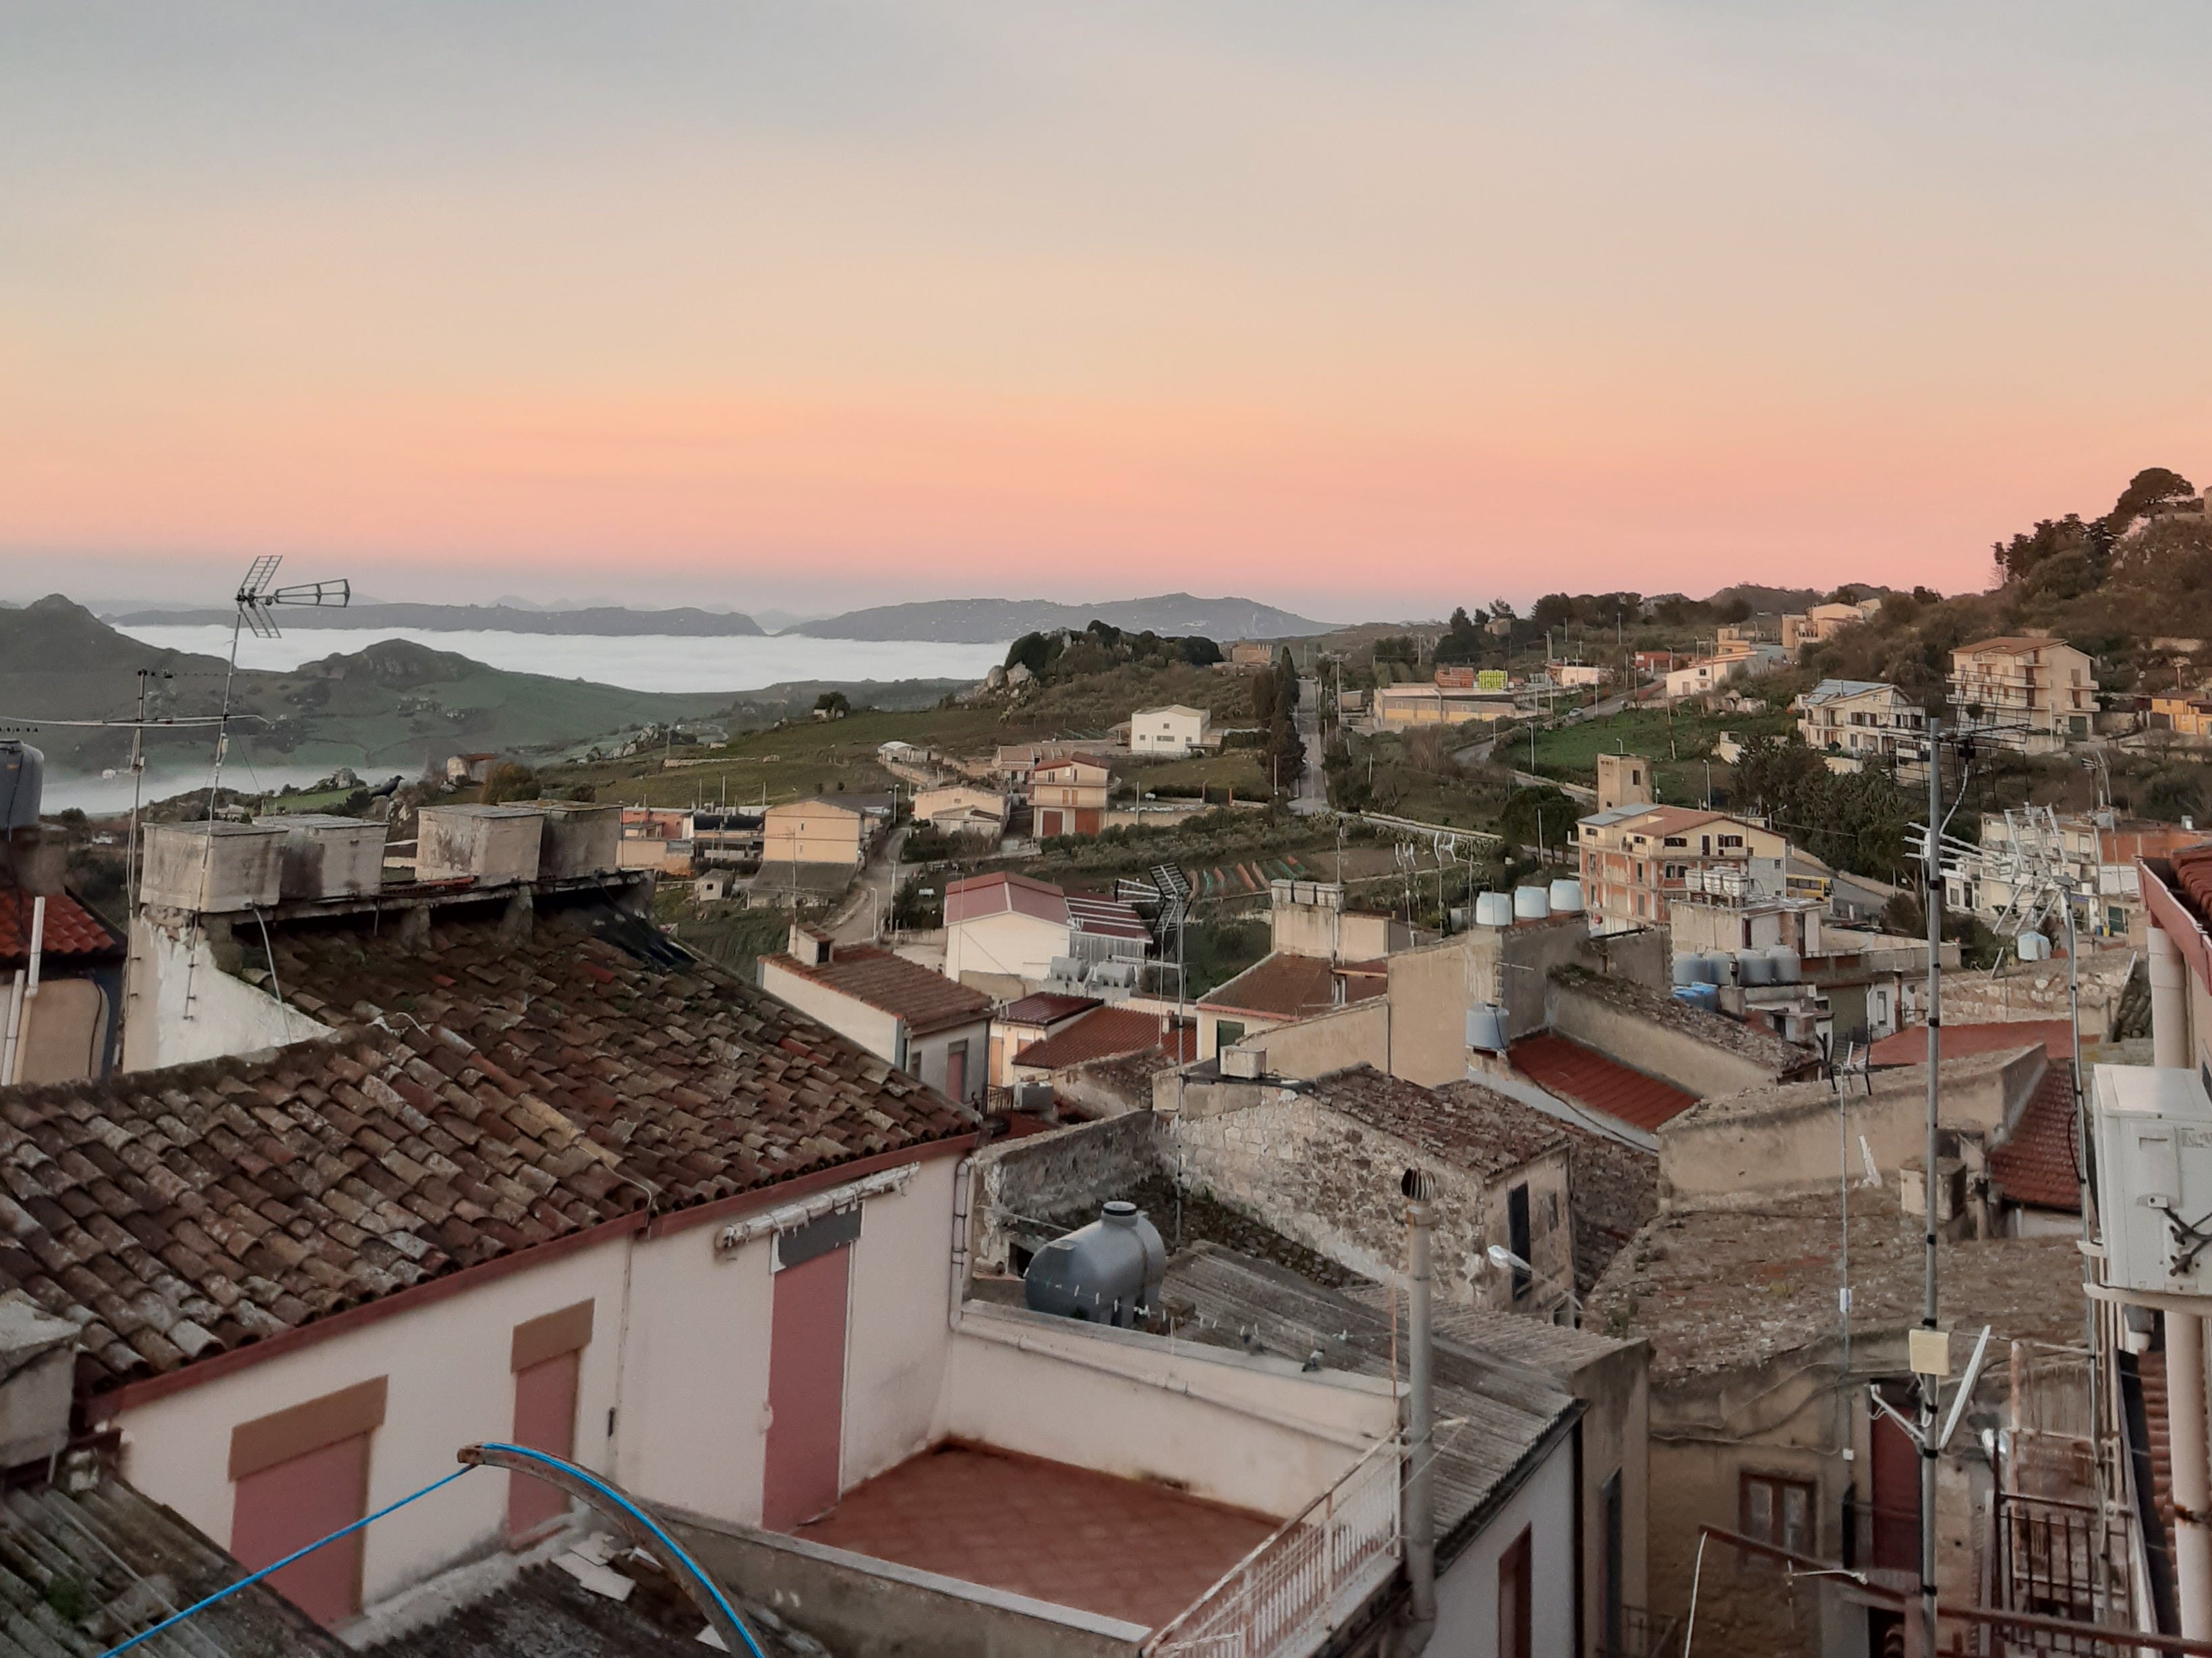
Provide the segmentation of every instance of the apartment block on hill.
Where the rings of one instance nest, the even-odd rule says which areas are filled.
[[[1952,720],[1959,728],[1980,732],[2031,753],[2058,753],[2070,741],[2089,736],[2100,706],[2091,658],[2085,653],[2051,637],[2007,635],[1961,646],[1953,651],[1948,692]]]
[[[1807,745],[1831,757],[1832,770],[1838,761],[1848,761],[1853,770],[1870,760],[1893,767],[1900,759],[1917,760],[1924,747],[1925,714],[1896,687],[1884,682],[1825,679],[1794,701],[1798,733]]]
[[[1068,835],[1096,835],[1102,827],[1109,793],[1110,772],[1104,764],[1073,757],[1039,763],[1029,772],[1028,794],[1033,832],[1040,839]]]
[[[1577,826],[1580,873],[1591,930],[1597,933],[1665,925],[1670,899],[1683,893],[1689,873],[1718,868],[1772,875],[1778,889],[1784,881],[1793,851],[1785,836],[1741,818],[1695,808],[1620,806],[1583,818]]]

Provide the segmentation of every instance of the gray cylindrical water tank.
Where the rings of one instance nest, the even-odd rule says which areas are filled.
[[[1166,1251],[1158,1231],[1133,1204],[1117,1200],[1106,1204],[1100,1219],[1048,1243],[1037,1252],[1024,1275],[1025,1303],[1032,1311],[1133,1328],[1143,1309],[1157,1303],[1164,1276]]]
[[[1715,985],[1732,982],[1733,958],[1724,953],[1716,952],[1701,952],[1698,957],[1699,982]]]
[[[1563,878],[1552,881],[1549,888],[1549,905],[1553,914],[1571,915],[1583,913],[1585,908],[1582,887],[1578,878]]]
[[[1486,1003],[1469,1008],[1466,1016],[1466,1042],[1469,1048],[1492,1054],[1504,1053],[1509,1048],[1504,1009],[1495,1004]]]
[[[0,832],[37,827],[42,808],[43,751],[18,741],[0,741]]]
[[[1503,893],[1482,893],[1476,896],[1474,915],[1475,923],[1479,926],[1493,927],[1506,927],[1510,925],[1513,918],[1513,900],[1510,894]]]
[[[1788,945],[1778,944],[1768,948],[1765,953],[1770,965],[1771,982],[1779,984],[1794,984],[1799,982],[1802,975],[1802,960],[1797,952]]]
[[[1696,952],[1680,952],[1672,956],[1672,984],[1677,987],[1694,984],[1703,982],[1700,956]]]
[[[1771,965],[1763,950],[1744,949],[1735,953],[1736,983],[1741,986],[1750,987],[1771,983]]]

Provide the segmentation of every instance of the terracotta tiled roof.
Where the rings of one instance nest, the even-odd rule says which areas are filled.
[[[1991,1148],[1989,1156],[1990,1172],[2008,1198],[2022,1204],[2077,1214],[2081,1211],[2081,1188],[2078,1175],[2078,1118],[2073,1096],[2071,1060],[2054,1058],[2003,1143]]]
[[[1513,1067],[1552,1093],[1645,1131],[1652,1131],[1696,1103],[1696,1096],[1555,1034],[1543,1033],[1513,1043],[1507,1056]]]
[[[427,942],[410,950],[392,917],[287,924],[275,934],[287,1000],[340,1029],[337,1040],[289,1046],[273,1055],[0,1093],[0,1283],[81,1326],[80,1387],[98,1390],[234,1349],[423,1282],[653,1207],[678,1210],[858,1159],[964,1135],[975,1120],[940,1095],[740,980],[680,954],[647,925],[597,905],[541,911],[531,942],[501,942],[496,905],[434,910]]]
[[[1947,1021],[1942,1027],[1940,1051],[1944,1060],[2042,1045],[2054,1060],[2072,1060],[2072,1025],[2066,1020],[1958,1023]],[[1873,1044],[1869,1058],[1875,1066],[1925,1065],[1927,1055],[1927,1028],[1924,1024],[1899,1031]]]
[[[1012,1063],[1024,1068],[1056,1069],[1095,1059],[1158,1049],[1167,1052],[1171,1044],[1163,1040],[1163,1017],[1152,1013],[1112,1007],[1103,1007],[1018,1051]],[[1186,1023],[1171,1033],[1177,1064],[1195,1058],[1195,1025]]]
[[[1218,1012],[1250,1014],[1281,1021],[1302,1019],[1340,1005],[1338,986],[1343,986],[1342,1002],[1355,1002],[1382,995],[1387,991],[1387,972],[1378,976],[1364,963],[1338,969],[1325,959],[1279,952],[1269,955],[1200,998],[1199,1005]]]
[[[988,1017],[993,1003],[989,997],[878,947],[859,945],[837,947],[830,961],[817,966],[805,965],[786,954],[765,959],[784,972],[813,981],[903,1021],[911,1034],[923,1034]]]
[[[1568,1141],[1563,1124],[1544,1113],[1470,1081],[1433,1090],[1391,1076],[1363,1064],[1327,1074],[1309,1085],[1316,1102],[1387,1132],[1451,1166],[1486,1176],[1516,1167]]]
[[[79,901],[66,893],[57,893],[47,898],[42,944],[43,954],[60,958],[120,954],[124,948],[123,940]],[[0,886],[0,960],[21,960],[27,957],[33,917],[33,896],[11,886]]]

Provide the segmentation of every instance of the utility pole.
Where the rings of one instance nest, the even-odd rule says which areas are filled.
[[[1928,822],[1924,844],[1923,873],[1928,966],[1926,1116],[1923,1175],[1924,1297],[1923,1326],[1933,1337],[1939,1326],[1937,1200],[1941,1036],[1941,949],[1942,894],[1941,861],[1942,811],[1939,740],[1940,722],[1930,720],[1929,735]],[[1920,1524],[1920,1566],[1923,1633],[1919,1651],[1929,1655],[1937,1653],[1936,1523],[1938,1376],[1923,1374],[1919,1376]]]

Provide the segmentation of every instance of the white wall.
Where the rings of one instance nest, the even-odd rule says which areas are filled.
[[[248,1052],[331,1035],[331,1028],[222,971],[205,937],[197,928],[177,936],[140,916],[131,923],[130,961],[126,972],[125,1048],[122,1067],[128,1070],[149,1070]],[[258,931],[247,934],[249,961],[262,959]]]
[[[1194,1495],[1286,1519],[1342,1477],[1372,1443],[1394,1431],[1397,1407],[1388,1380],[1335,1373],[1302,1375],[1297,1362],[1052,1320],[1018,1310],[970,1303],[952,1349],[939,1431],[1126,1477],[1165,1480]]]
[[[1575,1658],[1575,1553],[1572,1438],[1562,1438],[1544,1462],[1490,1521],[1469,1547],[1438,1576],[1438,1625],[1426,1652],[1428,1658],[1494,1658],[1498,1652],[1498,1572],[1499,1557],[1525,1526],[1532,1532],[1532,1652],[1534,1658]]]
[[[1009,975],[1028,980],[1041,980],[1048,975],[1051,957],[1068,954],[1068,936],[1066,925],[1018,912],[1007,911],[962,922],[947,929],[945,976],[958,980],[967,972]]]
[[[969,1045],[963,1085],[963,1098],[971,1102],[982,1100],[988,1085],[990,1020],[985,1016],[970,1024],[933,1033],[924,1037],[908,1039],[907,1069],[921,1081],[941,1092],[948,1092],[950,1050],[954,1042],[965,1041]]]
[[[386,1422],[371,1440],[369,1508],[371,1512],[454,1471],[457,1448],[475,1441],[510,1438],[514,1423],[510,1344],[515,1325],[588,1299],[595,1302],[593,1336],[580,1362],[576,1460],[598,1472],[608,1467],[607,1411],[614,1404],[625,1240],[617,1240],[320,1341],[122,1413],[125,1477],[222,1544],[231,1539],[234,1492],[228,1472],[234,1427],[377,1377],[389,1377]],[[365,1533],[364,1604],[396,1592],[501,1537],[508,1481],[502,1471],[478,1471]]]
[[[767,957],[761,961],[760,987],[773,997],[809,1015],[895,1066],[902,1063],[899,1044],[901,1021],[895,1015],[858,1000],[833,987],[785,967]]]

